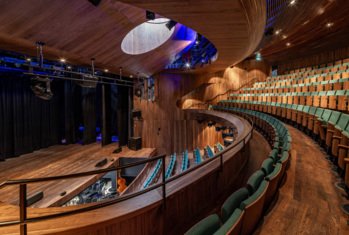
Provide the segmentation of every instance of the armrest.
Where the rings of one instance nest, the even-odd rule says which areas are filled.
[[[348,150],[349,148],[349,146],[343,145],[338,145],[338,149],[344,149]]]
[[[327,132],[334,133],[336,132],[333,130],[327,130]]]
[[[326,129],[327,127],[327,125],[322,125],[320,126]]]
[[[347,164],[349,164],[349,158],[344,158],[344,162]]]
[[[336,136],[336,135],[331,138],[341,140],[343,138],[339,136]]]

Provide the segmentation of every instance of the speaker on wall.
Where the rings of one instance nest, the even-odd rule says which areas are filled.
[[[91,3],[95,6],[96,6],[96,7],[100,4],[101,0],[87,0]]]

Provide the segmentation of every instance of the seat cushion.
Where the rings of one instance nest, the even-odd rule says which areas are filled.
[[[265,159],[262,164],[261,169],[264,173],[265,176],[269,175],[273,170],[274,168],[274,164],[273,166],[274,162],[273,159],[269,158],[267,159]]]
[[[257,200],[265,191],[268,186],[269,183],[265,180],[262,180],[259,187],[258,188],[252,195],[241,203],[240,208],[241,209],[243,210],[244,209],[251,204]]]
[[[249,192],[247,188],[243,187],[245,188],[240,188],[240,189],[236,191],[227,198],[223,204],[221,210],[221,216],[223,224],[228,218],[229,218],[236,208],[240,208],[239,207],[242,201],[246,200],[249,196]]]
[[[217,231],[220,227],[220,221],[218,215],[214,214],[203,219],[197,223],[184,234],[187,235],[211,235]]]
[[[244,213],[243,210],[236,208],[238,209],[235,209],[231,216],[228,219],[220,228],[219,230],[214,233],[214,235],[224,235],[228,234],[228,233],[233,226],[240,220],[240,218],[243,214]]]
[[[263,171],[259,170],[250,176],[247,182],[247,187],[251,195],[257,190],[260,184],[263,180],[265,176]]]

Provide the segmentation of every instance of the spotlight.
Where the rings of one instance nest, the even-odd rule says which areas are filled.
[[[133,75],[128,76],[131,78],[133,78]]]
[[[289,43],[288,41],[286,44],[287,47],[290,47],[291,45],[290,41]]]
[[[83,75],[82,76],[82,77],[80,81],[76,81],[76,83],[82,87],[87,88],[96,88],[98,80],[98,77],[96,77],[91,74],[85,74]]]
[[[30,82],[30,87],[33,92],[37,97],[42,99],[45,100],[50,100],[53,96],[53,94],[51,90],[51,82],[49,78],[47,77],[43,77],[35,76],[37,77],[33,77]]]
[[[280,29],[279,29],[275,31],[275,35],[279,35],[280,34],[282,30]]]
[[[60,60],[58,60],[62,63],[65,63],[66,61],[66,59],[64,58],[60,58]]]
[[[185,67],[188,68],[192,67],[191,66],[189,62],[187,62],[186,64],[185,62]]]
[[[67,66],[68,71],[69,70],[73,68],[71,66]]]
[[[104,69],[104,72],[107,73],[110,71],[108,69]]]
[[[149,20],[154,20],[155,18],[155,13],[150,11],[146,10],[146,19]]]
[[[170,21],[166,23],[166,27],[170,30],[172,30],[173,27],[176,26],[177,22],[172,20],[170,20]]]
[[[26,58],[27,63],[28,62],[31,62],[31,58]]]

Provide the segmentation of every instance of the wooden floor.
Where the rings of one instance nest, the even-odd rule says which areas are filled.
[[[87,145],[66,145],[54,146],[2,162],[0,162],[0,183],[10,179],[19,179],[43,177],[58,175],[62,175],[99,169],[105,168],[114,164],[119,157],[147,157],[155,154],[155,149],[151,148],[145,148],[139,151],[133,151],[124,146],[122,153],[112,154],[118,144],[113,144],[103,147],[97,143]],[[28,185],[28,198],[41,190],[44,194],[44,198],[33,205],[33,207],[41,207],[57,206],[63,203],[96,181],[100,176],[91,175],[87,177],[77,178],[70,180],[64,180],[33,184]],[[6,186],[0,190],[0,201],[6,203],[14,205],[18,205],[18,186]],[[95,164],[104,159],[108,159],[107,164],[100,168],[96,168]],[[59,195],[63,192],[67,193],[63,196]]]
[[[349,234],[349,225],[347,225],[347,219],[340,209],[341,203],[349,203],[341,196],[341,192],[333,184],[339,180],[337,175],[331,170],[331,165],[325,157],[327,156],[314,141],[302,132],[292,127],[288,126],[292,136],[292,149],[296,150],[296,155],[291,160],[291,164],[287,174],[287,178],[279,193],[278,199],[275,205],[268,214],[264,217],[264,221],[254,234],[268,235],[273,234],[285,234],[289,235],[296,234],[317,234],[340,235]]]

